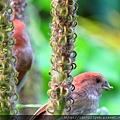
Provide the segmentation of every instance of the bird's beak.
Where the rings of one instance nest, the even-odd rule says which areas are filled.
[[[102,89],[106,90],[110,90],[114,88],[111,86],[110,85],[106,80],[102,85]]]

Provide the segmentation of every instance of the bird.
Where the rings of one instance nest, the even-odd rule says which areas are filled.
[[[112,85],[111,87],[110,85],[103,75],[97,72],[85,72],[78,75],[79,76],[74,77],[74,79],[72,83],[73,84],[75,88],[73,92],[71,93],[72,99],[73,97],[74,103],[69,107],[71,107],[70,111],[67,111],[66,109],[66,115],[87,115],[96,111],[98,107],[98,105],[99,99],[103,92],[103,91],[107,90],[106,91],[113,89]],[[49,102],[44,105],[44,106],[40,108],[35,112],[34,116],[32,116],[31,120],[41,120],[43,114],[44,115],[49,115],[51,114],[46,111],[47,106],[51,103]]]
[[[18,76],[17,91],[20,91],[23,86],[24,86],[25,80],[29,70],[30,70],[31,67],[34,60],[34,57],[32,48],[30,42],[29,37],[26,31],[25,27],[25,23],[21,20],[17,19],[13,19],[14,29],[13,38],[14,38],[16,42],[13,49],[15,55],[17,59],[17,61],[15,66],[17,73],[18,71]]]

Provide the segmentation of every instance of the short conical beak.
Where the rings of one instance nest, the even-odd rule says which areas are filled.
[[[107,81],[105,81],[102,86],[102,89],[107,90],[112,90],[114,88],[111,86],[110,85]]]

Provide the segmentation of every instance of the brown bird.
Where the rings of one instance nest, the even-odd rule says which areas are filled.
[[[108,90],[110,90],[114,87],[111,87],[102,74],[94,72],[86,72],[81,74],[80,74],[74,78],[73,83],[73,84],[75,87],[75,89],[71,95],[74,100],[74,104],[71,105],[71,109],[68,113],[66,110],[66,115],[87,115],[87,114],[95,112],[97,110],[98,106],[99,97],[102,95],[103,91]],[[49,102],[46,104],[41,108],[37,110],[37,111],[31,119],[32,120],[41,120],[43,114],[44,115],[48,115],[50,114],[46,112],[46,108],[49,104]],[[44,117],[43,118],[44,120]]]
[[[13,38],[15,38],[16,42],[14,46],[14,49],[15,55],[17,58],[16,69],[18,73],[18,82],[17,87],[18,85],[18,91],[20,91],[20,90],[23,86],[25,82],[25,77],[29,70],[30,70],[33,60],[34,56],[33,58],[33,53],[30,42],[29,38],[25,29],[25,25],[23,21],[16,19],[13,20],[14,26],[14,31]]]

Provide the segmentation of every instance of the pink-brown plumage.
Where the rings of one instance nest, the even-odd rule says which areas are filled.
[[[96,111],[98,107],[98,104],[99,98],[102,94],[102,93],[105,89],[107,90],[111,89],[110,85],[109,84],[106,80],[102,74],[93,72],[88,72],[81,74],[75,77],[74,82],[73,80],[74,87],[75,85],[75,90],[73,92],[72,96],[74,100],[74,104],[72,105],[71,106],[71,110],[66,114],[75,115],[85,115]],[[108,86],[108,88],[106,88],[102,86],[106,86],[104,85]]]
[[[66,110],[66,115],[86,115],[90,113],[95,112],[97,110],[98,106],[99,97],[101,96],[103,91],[106,90],[111,90],[112,88],[106,80],[102,74],[94,72],[87,72],[80,74],[74,78],[73,83],[73,84],[75,87],[75,89],[71,95],[74,100],[74,104],[71,105],[71,110],[67,112]],[[38,109],[38,111],[34,114],[38,116],[36,117],[34,117],[30,120],[40,120],[41,116],[44,115],[48,114],[45,110],[45,109],[47,105],[46,105],[42,108]]]
[[[34,56],[33,58],[33,53],[30,42],[29,38],[25,29],[25,25],[23,21],[16,19],[13,20],[14,26],[14,32],[13,37],[15,38],[16,42],[14,46],[14,49],[15,55],[17,58],[16,69],[18,73],[18,92],[21,89],[24,84],[25,80],[26,73],[30,70],[33,60]]]

